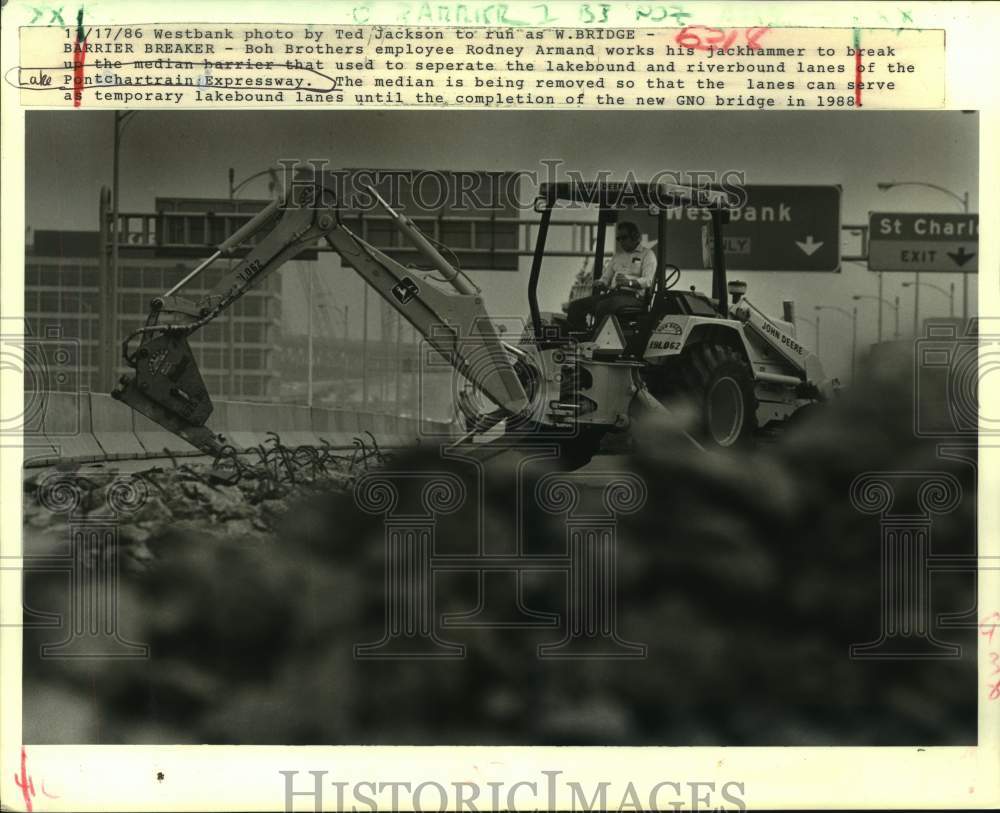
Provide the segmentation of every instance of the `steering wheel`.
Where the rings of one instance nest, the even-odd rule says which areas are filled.
[[[647,313],[653,313],[657,309],[661,302],[663,294],[674,286],[680,278],[681,271],[676,265],[670,264],[665,264],[662,270],[658,270],[654,278],[647,307]],[[666,269],[670,269],[670,274],[666,274]]]

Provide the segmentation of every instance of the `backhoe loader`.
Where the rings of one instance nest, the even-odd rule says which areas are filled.
[[[133,374],[123,376],[112,395],[210,455],[219,453],[226,439],[207,427],[213,406],[186,339],[299,253],[322,238],[367,283],[407,320],[470,386],[458,396],[467,432],[452,443],[498,446],[536,442],[558,443],[564,464],[573,469],[588,462],[608,433],[625,432],[638,412],[687,406],[694,419],[682,430],[696,445],[709,450],[749,445],[760,431],[780,425],[802,408],[829,397],[835,384],[825,379],[818,360],[796,336],[794,323],[767,317],[746,298],[744,283],[727,283],[722,230],[735,203],[726,193],[670,185],[563,182],[541,184],[534,207],[540,214],[528,283],[530,322],[518,340],[508,340],[491,319],[478,286],[444,256],[404,213],[395,211],[372,189],[368,190],[432,268],[431,272],[403,265],[359,237],[346,224],[337,181],[330,172],[314,170],[298,172],[284,195],[252,218],[175,286],[152,301],[147,324],[123,340],[123,355]],[[651,289],[635,297],[635,307],[620,309],[581,330],[571,330],[563,314],[541,312],[537,293],[553,209],[565,203],[598,209],[593,268],[599,277],[605,254],[605,231],[631,208],[658,216],[657,269]],[[703,247],[713,273],[711,294],[674,289],[681,270],[668,263],[668,209],[690,205],[707,211]],[[218,259],[237,256],[252,238],[252,246],[207,294],[196,299],[183,297],[182,289]]]

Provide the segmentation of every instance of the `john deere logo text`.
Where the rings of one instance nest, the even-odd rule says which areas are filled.
[[[400,304],[405,305],[415,297],[419,292],[419,288],[415,282],[410,278],[404,278],[391,289],[392,294]]]

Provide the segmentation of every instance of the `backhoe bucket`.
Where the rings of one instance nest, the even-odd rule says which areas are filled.
[[[177,334],[163,333],[142,343],[135,356],[135,376],[124,375],[111,396],[123,402],[207,454],[216,455],[224,448],[224,441],[204,425],[214,408],[186,338]]]

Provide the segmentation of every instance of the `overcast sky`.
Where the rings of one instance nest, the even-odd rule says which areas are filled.
[[[558,159],[587,177],[605,168],[621,178],[630,169],[641,179],[661,170],[743,171],[749,184],[839,184],[843,187],[842,223],[867,223],[869,211],[959,212],[958,204],[939,192],[913,187],[882,192],[875,185],[882,180],[921,180],[971,194],[971,210],[977,211],[978,115],[955,112],[579,112],[441,112],[437,111],[227,112],[142,111],[127,124],[121,155],[121,209],[152,212],[156,196],[226,197],[228,168],[233,166],[238,180],[284,159],[328,158],[332,167],[412,168],[542,172],[542,160]],[[99,187],[111,185],[113,116],[110,111],[46,111],[27,114],[27,225],[33,229],[96,229]],[[876,275],[855,264],[845,263],[840,274],[742,273],[754,302],[779,317],[781,299],[795,299],[800,314],[814,318],[813,305],[860,306],[859,341],[875,339],[875,302],[853,303],[851,294],[876,292]],[[494,315],[526,313],[526,263],[521,272],[473,272]],[[349,305],[352,314],[360,314],[362,287],[352,272],[338,272],[332,259],[314,264],[324,283],[314,299]],[[844,375],[850,359],[850,322],[834,313],[823,313],[822,356],[832,374]],[[557,309],[580,261],[553,263],[540,288],[542,309]],[[282,290],[291,322],[304,324],[306,310],[300,284],[306,263],[297,263]],[[898,285],[910,275],[885,274],[885,297],[901,296],[903,329],[912,334],[912,290]],[[947,299],[933,290],[922,290],[921,314],[947,315]],[[925,274],[923,279],[946,288],[954,280],[958,290],[956,308],[961,311],[961,276]],[[267,197],[264,179],[247,186],[243,196]],[[689,273],[681,282],[707,288],[708,274]],[[360,335],[359,318],[354,316],[351,333]],[[892,313],[885,311],[887,329],[891,329]]]

